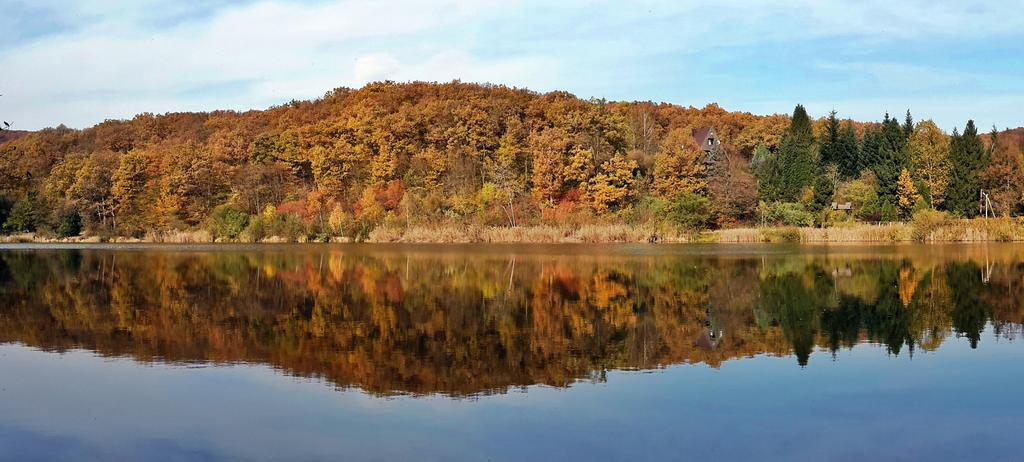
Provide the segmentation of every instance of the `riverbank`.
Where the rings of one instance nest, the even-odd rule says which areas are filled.
[[[607,224],[584,225],[576,227],[543,225],[516,227],[491,227],[467,225],[419,226],[397,228],[381,227],[370,232],[362,242],[375,243],[514,243],[532,244],[577,243],[789,243],[828,244],[926,242],[941,243],[972,242],[1024,242],[1024,218],[917,220],[905,223],[857,224],[821,228],[811,227],[772,227],[738,228],[689,233],[666,227]],[[86,236],[59,238],[36,234],[23,234],[0,236],[1,243],[176,243],[187,244],[229,242],[214,239],[208,232],[200,230],[151,233],[142,238]],[[334,237],[324,240],[297,238],[267,237],[259,243],[317,242],[345,243],[354,241],[350,238]]]

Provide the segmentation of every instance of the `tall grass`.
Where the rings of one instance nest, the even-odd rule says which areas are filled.
[[[1024,220],[1007,218],[973,219],[948,219],[943,215],[916,216],[910,223],[870,224],[858,224],[847,226],[819,228],[805,227],[798,228],[790,227],[744,228],[721,230],[716,232],[718,242],[727,243],[796,242],[809,243],[872,243],[917,242],[1024,242]]]

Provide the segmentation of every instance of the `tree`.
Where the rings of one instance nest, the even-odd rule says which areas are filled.
[[[950,144],[949,138],[932,120],[926,120],[917,124],[909,139],[908,146],[911,176],[923,183],[931,200],[932,207],[941,207],[945,200],[946,189],[950,175],[950,166],[949,162]]]
[[[143,234],[147,225],[143,209],[143,205],[147,202],[143,196],[148,179],[147,170],[150,160],[146,154],[136,149],[120,156],[118,167],[114,172],[112,177],[111,192],[113,203],[113,211],[115,228],[121,232],[130,235],[138,235]]]
[[[705,154],[696,143],[687,129],[676,128],[670,131],[663,141],[655,159],[654,180],[654,190],[660,197],[671,198],[682,192],[697,193],[704,193],[707,188],[706,168],[703,162]]]
[[[950,180],[947,188],[946,201],[946,208],[954,214],[965,217],[977,216],[978,208],[979,192],[982,186],[980,174],[986,167],[985,150],[973,120],[969,120],[962,135],[954,131],[950,144]]]
[[[567,152],[571,146],[568,133],[558,128],[550,128],[537,133],[531,133],[528,143],[533,154],[532,183],[533,196],[539,201],[545,201],[552,204],[561,197],[565,180],[564,175]]]
[[[15,202],[6,220],[3,224],[4,231],[12,232],[35,232],[39,222],[35,192],[31,192]]]
[[[114,170],[117,166],[117,157],[110,152],[99,152],[91,155],[84,160],[75,175],[74,180],[67,191],[67,195],[75,209],[83,212],[83,221],[92,228],[101,227],[106,229],[113,219],[113,206],[111,195],[111,180]]]
[[[915,126],[910,110],[908,109],[906,112],[905,119],[902,127],[903,131],[903,137],[908,140],[912,134],[914,130]]]
[[[709,199],[703,196],[690,192],[684,191],[669,201],[666,211],[666,217],[672,223],[688,231],[698,231],[706,228],[710,225],[713,215],[713,211]]]
[[[762,180],[762,185],[768,187],[762,197],[772,201],[776,200],[792,202],[797,200],[805,189],[813,184],[817,158],[816,148],[811,121],[802,105],[798,105],[794,110],[790,125],[782,137],[778,152],[773,162],[769,162],[763,171]]]
[[[887,113],[879,130],[873,134],[877,145],[877,151],[874,151],[872,168],[879,182],[879,195],[882,201],[892,203],[896,202],[897,182],[901,171],[907,167],[908,163],[905,146],[906,142],[903,129],[896,119],[890,118]]]
[[[897,200],[896,204],[901,219],[908,219],[912,214],[916,207],[922,202],[922,198],[920,197],[909,172],[907,169],[902,169],[898,179],[897,190]]]
[[[1021,150],[1012,149],[1009,145],[1001,140],[994,126],[990,136],[989,156],[990,160],[988,167],[982,172],[981,177],[985,189],[990,196],[996,211],[1006,216],[1010,215],[1018,209],[1024,196],[1024,169],[1022,165]]]
[[[839,169],[839,174],[842,179],[847,179],[856,178],[863,169],[867,167],[860,152],[859,143],[855,129],[851,121],[846,121],[843,125],[839,137],[837,146],[835,150],[835,161]]]
[[[59,236],[64,238],[77,236],[81,234],[82,230],[82,222],[80,214],[74,210],[68,210],[61,214],[57,224],[56,232]]]
[[[836,111],[832,110],[827,118],[825,122],[825,132],[820,144],[820,164],[823,166],[836,164],[843,158],[845,153],[841,153],[841,130],[840,123],[836,115]]]
[[[602,164],[599,173],[592,178],[585,191],[593,209],[600,214],[617,209],[623,205],[635,183],[633,173],[638,168],[635,161],[625,159],[623,155],[617,155]]]

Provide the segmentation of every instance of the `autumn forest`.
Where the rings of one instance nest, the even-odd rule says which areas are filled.
[[[760,116],[709,105],[700,109],[663,103],[584,100],[564,92],[538,93],[522,89],[455,82],[445,83],[373,83],[359,89],[339,88],[314,101],[296,101],[262,111],[142,114],[130,120],[111,120],[83,130],[59,127],[7,136],[0,146],[0,222],[7,234],[31,233],[52,238],[80,236],[150,238],[176,233],[196,233],[210,239],[251,242],[272,239],[295,241],[366,240],[382,233],[402,233],[412,228],[463,227],[514,228],[536,226],[565,227],[611,224],[684,232],[757,225],[834,226],[844,223],[908,221],[920,213],[969,218],[979,215],[1017,216],[1024,205],[1021,131],[981,133],[971,120],[949,135],[929,120],[915,121],[910,111],[871,122],[844,120],[837,113],[810,115],[799,105],[788,115]],[[718,138],[712,150],[698,145],[693,133],[711,128]]]

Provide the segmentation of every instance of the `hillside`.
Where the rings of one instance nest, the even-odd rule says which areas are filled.
[[[0,130],[0,144],[20,138],[30,133],[31,132],[19,130]]]
[[[108,121],[82,131],[59,127],[25,134],[0,145],[2,203],[0,209],[6,232],[34,231],[47,235],[151,236],[198,230],[226,240],[364,238],[375,232],[446,226],[508,227],[613,224],[691,230],[763,221],[802,225],[831,219],[823,208],[834,199],[856,201],[859,220],[895,220],[922,204],[942,205],[935,172],[911,165],[915,124],[902,125],[894,119],[868,124],[822,118],[811,121],[799,106],[794,116],[758,116],[710,105],[700,109],[667,104],[583,100],[564,92],[539,93],[509,87],[460,83],[385,83],[355,89],[339,88],[314,101],[296,101],[262,111],[144,114],[127,121]],[[901,168],[913,172],[912,204],[901,203],[895,187]],[[692,134],[710,126],[721,143],[707,154]],[[924,139],[920,150],[942,149],[946,134]],[[1005,209],[1016,213],[1020,200]],[[1019,162],[1019,151],[1007,152]]]

